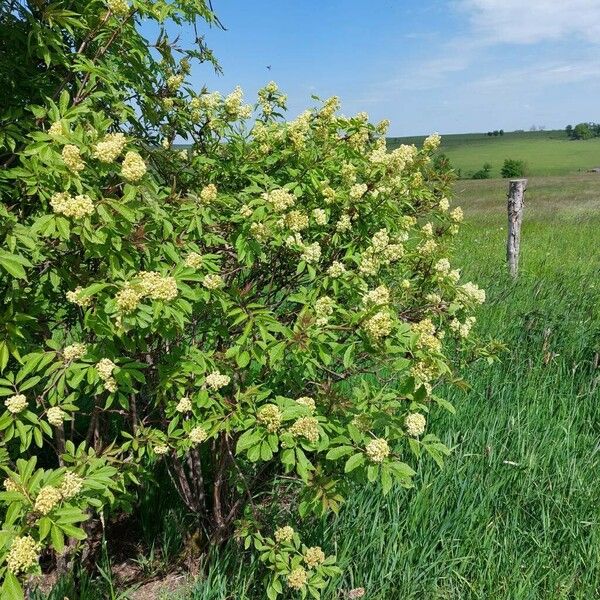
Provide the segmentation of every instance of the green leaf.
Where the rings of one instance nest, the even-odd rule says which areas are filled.
[[[51,536],[52,546],[59,552],[63,551],[64,545],[64,537],[62,532],[60,528],[53,524],[51,527]]]
[[[357,453],[352,456],[346,461],[344,469],[345,472],[348,473],[352,471],[363,464],[364,464],[365,458],[363,453]]]
[[[18,580],[14,574],[10,571],[6,571],[5,575],[5,579],[2,588],[2,596],[3,600],[24,600],[24,593],[22,588]]]
[[[332,448],[327,454],[326,457],[327,460],[336,460],[353,452],[354,448],[351,446],[340,446],[336,448]]]

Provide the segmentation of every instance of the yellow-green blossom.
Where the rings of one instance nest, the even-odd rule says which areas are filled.
[[[365,449],[367,455],[370,460],[375,463],[381,463],[389,456],[390,452],[389,446],[386,440],[381,438],[377,438],[370,441],[367,445]]]
[[[412,413],[407,415],[404,422],[407,434],[412,437],[419,437],[424,433],[426,425],[426,420],[425,416],[419,413]]]

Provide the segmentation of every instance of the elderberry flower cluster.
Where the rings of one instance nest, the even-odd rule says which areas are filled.
[[[79,494],[83,487],[84,481],[82,477],[71,471],[67,471],[64,475],[63,480],[59,489],[63,499],[68,500]]]
[[[30,535],[16,537],[12,542],[6,560],[8,570],[14,574],[25,573],[38,563],[41,545],[32,538]]]
[[[412,437],[417,437],[421,436],[424,432],[426,427],[426,421],[425,416],[420,413],[412,413],[407,415],[404,422],[407,434]]]
[[[386,311],[380,311],[363,323],[363,327],[368,336],[374,341],[376,342],[389,335],[391,332],[393,324],[390,314]]]
[[[271,404],[266,404],[259,409],[257,413],[257,420],[266,427],[269,432],[275,432],[280,428],[282,420],[282,414],[278,406]]]
[[[147,170],[146,164],[140,155],[136,152],[132,151],[128,151],[126,154],[121,167],[121,175],[127,180],[133,182],[137,182],[143,177]]]
[[[389,456],[390,452],[389,446],[386,440],[379,438],[375,438],[368,443],[365,449],[365,451],[369,459],[374,463],[381,463]]]
[[[119,133],[109,133],[100,141],[95,146],[92,155],[102,162],[109,163],[113,163],[121,153],[126,143],[126,139],[123,133],[117,132]]]
[[[53,195],[50,201],[50,205],[55,213],[64,215],[71,218],[77,219],[81,219],[94,213],[94,205],[90,197],[84,194],[72,197],[68,192],[58,192]]]
[[[52,511],[59,503],[62,499],[62,494],[58,488],[51,486],[45,486],[40,489],[34,504],[34,510],[42,515],[46,515]]]
[[[82,343],[73,343],[63,349],[62,355],[65,362],[71,362],[83,357],[86,354],[87,348],[86,344]]]
[[[207,274],[203,279],[203,286],[210,290],[215,290],[223,286],[224,284],[223,278],[218,274]]]
[[[58,428],[63,422],[65,418],[66,414],[60,407],[55,406],[48,409],[47,415],[47,419],[50,424]]]
[[[206,386],[216,391],[230,384],[231,379],[229,376],[221,374],[218,370],[213,371],[213,372],[206,376],[205,381]]]
[[[295,421],[288,431],[294,437],[305,437],[309,442],[314,443],[318,441],[319,437],[318,420],[314,417],[301,417]]]
[[[203,442],[207,439],[208,435],[205,429],[200,426],[196,426],[190,431],[189,436],[190,441],[194,444],[199,444]]]
[[[64,163],[68,169],[74,172],[78,172],[84,170],[85,164],[81,157],[81,153],[78,147],[72,144],[68,144],[63,147],[62,154],[62,158]]]
[[[65,294],[68,301],[77,305],[83,308],[87,307],[91,304],[92,300],[90,296],[83,295],[83,289],[80,285],[74,290],[69,291]]]
[[[16,394],[6,399],[4,403],[8,411],[12,414],[17,414],[23,411],[28,405],[26,396],[23,394]]]

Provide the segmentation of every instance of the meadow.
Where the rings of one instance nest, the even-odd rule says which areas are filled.
[[[456,243],[455,260],[468,280],[476,281],[487,290],[488,300],[477,316],[480,336],[501,341],[507,346],[497,363],[478,362],[465,367],[464,376],[471,388],[465,391],[448,388],[443,392],[457,407],[456,415],[437,415],[435,426],[454,451],[443,471],[426,459],[421,465],[415,490],[395,489],[385,500],[368,489],[357,488],[338,518],[304,525],[304,530],[313,540],[336,550],[344,575],[331,583],[323,597],[327,600],[344,599],[351,588],[365,587],[367,600],[409,600],[426,597],[435,600],[584,600],[600,596],[600,489],[596,483],[600,460],[600,249],[597,232],[600,225],[600,181],[592,175],[531,178],[527,192],[520,277],[513,283],[505,268],[505,180],[461,181],[456,184],[457,201],[465,208],[466,221]],[[264,597],[256,563],[243,561],[234,544],[221,552],[221,566],[177,592],[156,593],[156,597],[183,600],[257,600]],[[181,517],[171,510],[156,506],[150,493],[145,511],[163,516],[148,527],[147,538],[155,543],[152,553],[139,558],[148,573],[158,574],[179,545]],[[81,599],[112,597],[106,578],[83,587]],[[59,600],[73,591],[65,583],[49,598]],[[148,597],[149,588],[142,588],[131,598]]]
[[[484,162],[492,165],[491,177],[500,177],[500,170],[506,158],[525,160],[529,176],[557,176],[581,173],[593,168],[600,167],[600,138],[581,141],[570,140],[562,130],[538,132],[507,132],[502,136],[490,137],[483,133],[445,135],[442,139],[441,151],[448,156],[454,169],[464,178],[469,178],[472,173],[482,168]],[[402,143],[421,144],[424,137],[410,137],[406,138],[390,138],[388,147],[393,148]]]

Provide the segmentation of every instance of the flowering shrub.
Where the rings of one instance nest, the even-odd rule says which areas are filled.
[[[339,117],[336,97],[288,122],[284,121],[285,97],[272,82],[260,91],[256,106],[245,104],[239,88],[227,96],[186,88],[186,58],[176,68],[172,58],[161,64],[158,100],[140,102],[155,137],[140,140],[130,111],[109,112],[83,74],[82,89],[30,106],[36,124],[7,149],[3,185],[0,273],[3,296],[0,396],[4,397],[0,465],[7,472],[0,500],[4,522],[0,539],[0,571],[6,592],[18,597],[29,574],[38,572],[42,551],[71,552],[86,535],[82,522],[110,506],[125,506],[140,475],[164,463],[184,503],[216,544],[236,531],[259,555],[269,573],[267,596],[273,599],[285,589],[316,597],[337,568],[320,547],[304,547],[297,533],[284,522],[272,533],[252,500],[283,472],[296,481],[301,516],[339,510],[351,480],[369,481],[386,494],[394,484],[411,487],[415,461],[424,451],[440,463],[448,450],[428,428],[428,415],[436,406],[452,409],[436,392],[436,383],[454,376],[445,352],[445,340],[467,338],[475,320],[470,311],[486,297],[473,283],[462,283],[447,259],[448,241],[456,234],[463,212],[450,206],[446,180],[437,176],[430,159],[440,136],[428,137],[422,149],[406,145],[388,153],[385,146],[386,123],[370,124],[366,115]],[[101,6],[105,26],[129,13],[126,1]],[[182,152],[171,147],[174,135],[186,135],[192,147]],[[173,2],[171,17],[185,10]]]

